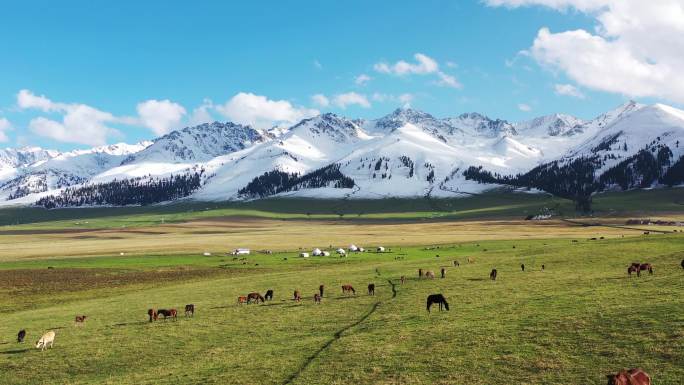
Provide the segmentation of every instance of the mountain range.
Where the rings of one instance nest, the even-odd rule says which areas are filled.
[[[411,108],[401,108],[375,120],[351,119],[328,113],[304,120],[290,127],[263,131],[246,125],[217,122],[184,128],[152,140],[135,144],[118,144],[83,150],[61,152],[33,147],[0,150],[0,204],[43,205],[47,207],[113,204],[122,200],[110,198],[116,194],[138,194],[147,197],[140,204],[176,199],[208,201],[256,199],[275,195],[322,198],[451,197],[480,193],[507,184],[533,191],[545,191],[571,198],[600,191],[684,184],[684,111],[663,104],[643,105],[630,101],[589,121],[564,114],[554,114],[520,122],[493,119],[478,113],[468,113],[448,118],[439,118]],[[171,177],[191,175],[195,178],[174,180],[174,194],[162,193]],[[178,183],[193,182],[192,188],[178,189]]]

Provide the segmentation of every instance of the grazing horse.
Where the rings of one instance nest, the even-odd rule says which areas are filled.
[[[374,295],[375,293],[375,285],[374,283],[370,283],[369,285],[368,283],[368,295]]]
[[[639,267],[633,265],[627,268],[627,275],[632,276],[632,273],[637,273],[637,276],[639,276]]]
[[[45,333],[44,333],[41,338],[37,341],[36,346],[37,349],[41,349],[41,351],[45,350],[49,344],[50,349],[51,348],[52,348],[54,343],[55,333],[54,331],[49,331]]]
[[[649,263],[644,263],[639,266],[639,274],[641,270],[642,271],[646,270],[650,273],[648,274],[651,275],[654,273],[654,269],[652,265]]]
[[[523,264],[521,264],[521,271],[523,271],[524,273],[525,269],[525,265]]]
[[[319,293],[321,297],[323,297],[324,291],[324,285],[320,285],[319,288]]]
[[[651,380],[649,375],[640,368],[634,368],[627,370],[622,370],[616,374],[611,374],[607,375],[608,381],[608,385],[651,385]]]
[[[247,302],[250,303],[254,300],[258,305],[259,301],[260,301],[263,303],[265,300],[263,296],[256,292],[252,292],[247,295]]]
[[[405,282],[405,278],[406,280],[405,276],[402,275],[400,279],[401,281],[402,286]]]
[[[425,273],[425,277],[429,279],[434,279],[435,277],[435,276],[434,272],[430,271],[428,271]]]
[[[175,309],[160,309],[156,311],[158,315],[164,316],[164,320],[168,319],[167,318],[167,317],[171,317],[174,320],[178,319],[177,318],[177,310]]]
[[[474,263],[474,258],[468,257],[467,259],[468,263]]]
[[[355,289],[350,284],[346,284],[342,286],[343,295],[344,294],[353,293],[355,296]]]
[[[681,266],[684,270],[684,258],[681,263]]]
[[[497,275],[497,271],[496,269],[492,269],[492,271],[490,273],[490,279],[492,280],[496,280]]]
[[[247,303],[248,299],[247,300],[247,296],[238,296],[238,297],[237,301],[239,305]]]
[[[147,313],[149,317],[149,322],[154,322],[152,321],[157,320],[157,317],[158,315],[156,310],[151,308],[150,310],[149,308]]]
[[[194,304],[188,304],[186,305],[185,306],[185,316],[187,317],[189,316],[194,317],[194,313],[195,309]]]
[[[19,331],[17,337],[17,341],[18,343],[22,343],[24,341],[26,334],[26,333],[25,329],[23,329]]]
[[[459,261],[455,260],[454,262],[453,260],[453,265],[456,267],[460,266],[460,265]]]
[[[273,293],[274,293],[272,289],[268,289],[264,297],[265,297],[266,300],[271,301],[273,298]]]
[[[320,304],[321,302],[321,295],[319,293],[315,293],[314,296],[314,303],[316,304]]]
[[[80,316],[76,316],[75,319],[75,326],[82,325],[85,323],[87,317],[86,315],[82,315]]]
[[[443,307],[448,311],[449,311],[449,307],[448,303],[445,298],[442,294],[432,294],[427,297],[427,311],[430,312],[430,307],[435,303],[439,304],[439,308],[441,312]]]
[[[296,302],[300,302],[301,300],[301,294],[299,290],[295,290],[293,296],[295,298],[293,298]]]
[[[541,269],[543,272],[545,270],[545,266],[546,265],[542,264]]]
[[[417,270],[419,271],[418,272],[419,278],[422,278],[423,276],[423,269],[421,268]]]
[[[441,271],[441,278],[443,279],[445,278],[446,270],[445,268],[441,268],[440,273]]]

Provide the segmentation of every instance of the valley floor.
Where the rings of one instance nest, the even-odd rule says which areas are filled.
[[[619,227],[590,226],[562,221],[473,220],[469,221],[384,221],[372,222],[266,219],[237,217],[124,228],[44,225],[5,228],[0,236],[0,384],[329,384],[603,384],[607,373],[638,365],[651,374],[655,384],[679,385],[684,377],[684,269],[679,265],[684,256],[684,234],[665,226],[623,227],[624,219],[602,219],[599,224]],[[347,256],[298,258],[299,248],[348,246],[352,242],[372,250]],[[264,304],[237,305],[236,298],[253,291],[263,292],[274,289],[274,299]],[[179,320],[148,322],[147,308],[179,308]],[[629,278],[625,269],[633,261],[651,262],[656,274]],[[431,293],[444,293],[451,311],[425,310],[425,298]],[[54,348],[43,353],[32,346],[46,329],[57,332]],[[224,252],[237,247],[274,250],[272,254],[258,252],[246,257],[227,256]],[[312,297],[322,283],[326,288],[321,305],[314,305]],[[435,271],[436,280],[417,278],[418,268]],[[189,302],[198,309],[193,319],[181,315]],[[340,286],[348,283],[356,287],[356,295],[342,295]],[[27,341],[19,345],[14,338],[19,329],[27,329]],[[74,326],[75,315],[89,315],[85,326]],[[304,294],[301,304],[290,300],[296,288]],[[375,297],[365,294],[368,283],[376,283]],[[488,279],[492,267],[499,271],[496,282]],[[383,253],[373,252],[380,244],[388,249]],[[446,268],[446,278],[439,278],[440,268]]]

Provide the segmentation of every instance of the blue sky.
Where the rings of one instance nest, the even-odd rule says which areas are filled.
[[[601,79],[586,79],[568,58],[543,49],[528,53],[544,27],[558,40],[563,32],[582,30],[614,43],[622,37],[595,32],[601,23],[600,12],[619,11],[606,4],[602,10],[573,8],[572,0],[490,0],[490,5],[476,0],[448,1],[316,1],[179,2],[169,1],[72,1],[56,6],[53,1],[10,2],[0,6],[0,138],[5,146],[35,145],[65,150],[100,144],[149,139],[174,128],[211,119],[240,121],[266,126],[330,110],[351,117],[379,117],[406,103],[441,117],[473,111],[513,121],[560,111],[588,119],[631,98],[647,103],[660,101],[678,106],[682,101],[670,93],[644,90],[630,95]]]

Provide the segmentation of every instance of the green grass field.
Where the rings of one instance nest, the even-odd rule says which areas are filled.
[[[605,374],[626,367],[640,366],[650,373],[655,384],[680,385],[684,376],[684,271],[679,265],[684,255],[684,234],[626,236],[594,241],[578,237],[576,242],[549,234],[549,238],[458,242],[429,247],[392,247],[392,252],[352,254],[348,258],[328,257],[297,258],[297,251],[250,255],[245,261],[224,255],[203,256],[198,254],[119,256],[92,256],[57,259],[33,258],[0,261],[0,294],[4,322],[0,323],[0,383],[5,384],[500,384],[604,384]],[[146,311],[149,307],[177,307],[181,312],[185,303],[194,303],[198,311],[193,319],[148,323]],[[266,289],[275,289],[275,299],[265,304],[236,305],[236,297],[255,290],[264,293]],[[432,293],[443,293],[450,302],[450,312],[425,312],[425,297]],[[637,259],[655,264],[655,275],[627,278],[625,267]],[[44,330],[56,330],[55,349],[39,352],[32,346]],[[435,280],[417,280],[418,267],[438,272]],[[327,286],[322,305],[315,305],[311,299],[320,284]],[[342,296],[340,286],[346,282],[356,286],[357,296]],[[28,330],[27,342],[18,345],[13,339],[20,328]],[[81,313],[90,316],[84,327],[74,327],[73,318]],[[290,300],[294,288],[303,291],[302,304]],[[366,296],[365,289],[369,282],[377,284],[376,296]],[[490,282],[488,275],[492,268],[498,268],[499,279]],[[439,268],[446,267],[446,279],[439,279]],[[409,278],[403,286],[398,280],[403,274]]]

